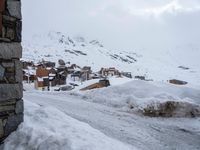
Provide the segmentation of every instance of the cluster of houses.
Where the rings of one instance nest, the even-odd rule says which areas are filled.
[[[121,72],[115,68],[114,67],[106,68],[101,68],[99,72],[93,72],[90,66],[87,66],[81,67],[75,64],[70,64],[69,62],[66,66],[66,64],[63,60],[59,60],[58,62],[58,66],[57,67],[55,62],[45,61],[43,59],[43,61],[36,63],[29,61],[23,61],[23,78],[24,82],[30,83],[34,83],[35,89],[42,90],[49,90],[50,87],[53,87],[59,85],[66,85],[67,83],[67,78],[71,77],[71,80],[76,81],[85,82],[83,81],[94,79],[100,79],[105,78],[109,76],[115,76],[120,77],[125,76],[129,78],[133,78],[130,72]]]
[[[36,64],[32,62],[23,61],[23,80],[28,83],[34,83],[36,89],[45,90],[50,88],[48,87],[52,87],[58,85],[65,85],[68,73],[66,65],[59,62],[59,67],[54,67],[57,65],[53,62],[46,61],[42,61]]]
[[[87,66],[81,67],[75,64],[70,64],[69,62],[66,66],[66,64],[63,60],[59,60],[57,67],[55,62],[47,61],[43,61],[36,63],[29,61],[23,61],[23,78],[24,82],[30,83],[34,83],[35,89],[40,90],[49,90],[51,86],[52,87],[59,86],[63,86],[67,84],[67,78],[71,78],[72,81],[76,81],[83,82],[87,80],[98,79],[104,79],[110,76],[132,78],[132,76],[131,72],[121,72],[115,68],[114,67],[106,68],[102,68],[97,72],[93,72],[90,66]],[[187,84],[187,82],[176,80],[169,80],[168,82],[172,84],[176,84],[181,85]],[[143,76],[135,76],[134,78],[147,81],[151,81],[153,80],[148,80]]]

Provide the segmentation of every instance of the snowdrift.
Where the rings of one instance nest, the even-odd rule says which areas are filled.
[[[158,82],[150,82],[135,80],[128,83],[122,85],[114,86],[107,88],[84,92],[78,93],[86,100],[111,106],[114,107],[121,108],[126,111],[142,114],[147,116],[156,117],[200,117],[200,90],[187,87],[183,87],[164,83]]]
[[[13,133],[7,138],[3,147],[4,150],[47,150],[103,150],[101,149],[108,150],[134,150],[135,148],[114,139],[108,137],[99,131],[93,128],[87,124],[74,119],[68,116],[62,112],[54,108],[41,106],[25,101],[25,120],[23,124],[21,124],[17,131]]]

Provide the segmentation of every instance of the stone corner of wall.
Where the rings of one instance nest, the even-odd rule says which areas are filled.
[[[20,60],[22,56],[21,35],[22,27],[21,4],[21,0],[1,0],[0,3],[0,142],[8,136],[9,134],[17,129],[19,124],[23,121],[23,117],[24,107],[22,97],[23,97],[22,74],[22,66]]]

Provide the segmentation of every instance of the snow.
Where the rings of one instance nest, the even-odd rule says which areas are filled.
[[[132,150],[137,149],[127,144],[125,144],[117,140],[113,139],[109,137],[85,123],[84,123],[72,118],[64,113],[52,107],[39,106],[39,105],[29,102],[25,101],[25,120],[23,124],[21,124],[17,131],[11,134],[8,139],[6,139],[4,146],[4,150],[12,150],[10,149],[21,150],[35,149],[40,150],[103,150],[101,149],[108,150]]]
[[[50,73],[49,76],[54,77],[57,75],[55,74]]]
[[[189,107],[190,104],[200,111],[200,90],[198,89],[191,88],[182,86],[177,86],[160,82],[150,82],[138,80],[134,80],[132,81],[121,85],[117,85],[106,88],[95,90],[84,92],[78,92],[78,96],[80,94],[86,100],[102,104],[120,108],[127,110],[128,109],[129,111],[131,106],[132,108],[131,109],[136,111],[141,110],[148,107],[148,106],[152,106],[156,107],[160,104],[170,101],[178,102]],[[188,110],[183,110],[182,115],[183,116],[187,111]],[[118,80],[113,78],[113,81]]]
[[[24,84],[25,92],[24,91],[25,111],[25,122],[21,124],[17,131],[8,137],[5,142],[4,150],[17,149],[15,150],[36,149],[41,150],[45,149],[49,150],[53,149],[86,150],[98,150],[102,149],[115,150],[137,149],[146,150],[152,149],[159,150],[159,149],[166,150],[177,149],[186,150],[190,149],[195,150],[200,150],[200,118],[185,118],[184,115],[180,118],[175,117],[169,118],[156,118],[146,117],[131,110],[129,105],[134,103],[135,109],[143,108],[152,103],[161,103],[169,100],[180,102],[187,105],[190,104],[200,107],[200,89],[183,86],[177,86],[160,82],[151,82],[136,80],[132,80],[124,78],[110,78],[111,83],[111,87],[82,92],[75,90],[70,92],[38,91],[33,89],[33,84]],[[84,84],[94,83],[97,80],[91,80]],[[188,109],[181,110],[182,113]]]

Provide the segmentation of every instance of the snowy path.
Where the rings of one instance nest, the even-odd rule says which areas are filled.
[[[34,91],[32,92],[24,92],[24,100],[29,101],[45,106],[52,106],[56,108],[70,116],[74,118],[87,123],[94,128],[102,132],[108,136],[143,150],[153,150],[157,149],[168,150],[177,149],[186,150],[190,149],[195,150],[200,150],[200,119],[164,119],[140,117],[136,115],[127,113],[121,111],[116,108],[110,107],[95,103],[84,101],[81,97],[72,95],[59,93],[60,94],[47,93],[43,93]]]

